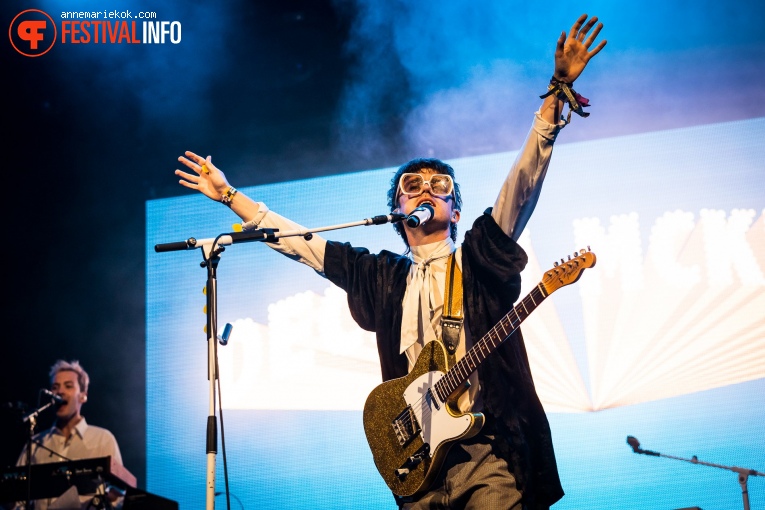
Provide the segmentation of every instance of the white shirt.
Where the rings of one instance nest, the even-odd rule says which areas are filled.
[[[37,444],[32,444],[32,464],[38,464],[111,456],[115,463],[122,464],[122,459],[118,444],[112,433],[106,429],[100,427],[88,425],[84,416],[75,427],[70,437],[65,437],[62,432],[55,426],[34,436],[34,441],[42,444],[44,448]],[[36,509],[47,509],[55,499],[39,500],[34,504]],[[17,466],[27,466],[27,454],[25,445],[17,462]],[[86,503],[92,499],[93,495],[80,497],[81,502]]]

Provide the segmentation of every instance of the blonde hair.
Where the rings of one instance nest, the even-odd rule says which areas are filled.
[[[75,372],[78,377],[78,381],[81,392],[87,394],[89,383],[89,377],[87,373],[77,360],[74,360],[70,362],[63,360],[57,360],[51,368],[49,374],[52,384],[57,373],[64,371],[68,371]]]

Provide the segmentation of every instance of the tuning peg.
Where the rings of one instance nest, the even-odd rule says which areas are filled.
[[[571,260],[571,256],[569,254],[568,259],[569,262]]]
[[[563,258],[562,258],[561,257],[561,262],[559,263],[564,264],[565,262]]]
[[[587,247],[587,251],[590,252],[591,250],[589,244]]]
[[[554,263],[554,267],[557,267],[559,264],[556,260]]]
[[[586,252],[584,249],[580,249],[579,253],[580,255],[584,255]]]

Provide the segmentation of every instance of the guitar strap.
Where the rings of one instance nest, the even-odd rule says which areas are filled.
[[[449,355],[449,364],[453,365],[455,354],[459,343],[464,320],[463,305],[463,296],[462,275],[461,271],[457,266],[455,252],[449,255],[447,262],[447,270],[444,294],[444,306],[441,321],[442,341]]]

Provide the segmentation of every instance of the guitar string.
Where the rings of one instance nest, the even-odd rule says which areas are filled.
[[[468,359],[474,354],[483,354],[483,346],[487,347],[487,352],[479,363],[486,359],[493,351],[511,335],[530,314],[525,303],[529,300],[533,306],[532,311],[547,297],[558,288],[573,283],[576,279],[571,280],[567,283],[555,288],[546,295],[542,288],[543,280],[509,312],[467,352],[465,356],[450,369],[446,375],[428,389],[432,396],[432,388],[436,388],[435,398],[440,398],[445,405],[447,397],[462,383],[456,384],[452,381],[459,365],[459,371],[470,369]],[[561,267],[563,274],[558,274],[556,270],[552,270],[559,279],[570,275],[572,270],[580,273],[589,266],[583,266],[579,271],[577,258]],[[400,423],[413,430],[410,415],[409,413]],[[428,417],[430,407],[425,407],[420,419]],[[416,407],[421,407],[424,396],[412,404]],[[521,317],[517,310],[522,305],[526,316]],[[503,324],[506,320],[511,329],[509,334]],[[467,372],[465,379],[476,369],[478,364]],[[505,335],[500,336],[498,328],[501,325]],[[515,312],[517,323],[509,317]],[[438,392],[439,388],[444,389],[445,384],[448,391]],[[492,348],[488,347],[488,340],[492,340]],[[441,399],[441,393],[446,393],[446,398]],[[535,294],[539,298],[539,302],[534,301]],[[551,275],[549,270],[546,274],[549,279]],[[492,338],[492,333],[496,334],[496,339]],[[582,257],[581,262],[587,262]],[[497,339],[498,343],[494,344]]]
[[[541,282],[509,312],[502,317],[466,354],[463,358],[459,361],[436,383],[429,388],[432,393],[432,388],[437,388],[432,398],[438,398],[445,404],[447,398],[460,385],[450,382],[447,388],[454,386],[448,392],[446,398],[441,397],[438,387],[443,388],[445,381],[453,377],[455,370],[466,370],[470,368],[466,360],[474,354],[483,354],[483,348],[487,347],[487,351],[482,360],[467,372],[466,380],[479,364],[484,360],[502,343],[517,330],[520,325],[530,314],[525,304],[528,300],[532,306],[532,312],[546,297],[540,287]],[[408,414],[399,422],[409,429],[413,430],[410,414]],[[425,407],[420,418],[428,418],[432,414],[429,407]],[[422,407],[424,395],[409,407]],[[522,304],[526,316],[521,317],[517,310]],[[499,325],[503,328],[504,336],[499,333]],[[511,329],[509,333],[504,325],[505,321]],[[516,319],[512,320],[510,316],[515,313]],[[536,295],[540,299],[537,301],[533,300]],[[490,341],[492,341],[492,347],[488,347]]]
[[[512,328],[505,336],[500,336],[497,329],[498,324],[487,333],[477,345],[481,345],[481,352],[483,352],[483,346],[487,348],[487,352],[484,359],[493,352],[494,349],[515,332],[518,326]],[[431,398],[437,398],[444,403],[447,400],[442,397],[437,387],[449,377],[448,375],[441,379],[428,390],[431,392]],[[410,430],[413,430],[411,419],[409,414],[399,422]],[[424,419],[428,419],[432,413],[429,406],[424,408],[419,418]],[[416,407],[421,407],[423,396],[414,403]],[[509,312],[500,322],[505,321],[509,317]],[[432,388],[436,388],[434,397],[432,393]],[[512,326],[514,321],[510,320],[508,325]],[[490,340],[492,343],[492,347],[488,346]],[[507,331],[503,325],[502,329]],[[458,364],[455,364],[454,370]],[[451,394],[453,390],[447,393]],[[518,323],[522,322],[522,318]],[[493,338],[492,333],[495,335]]]
[[[483,354],[482,345],[488,345],[482,341],[495,329],[501,345],[517,327],[510,316],[514,311],[519,324],[524,321],[547,296],[559,288],[577,281],[571,278],[569,282],[555,288],[545,296],[542,286],[544,280],[540,283],[493,327],[475,346],[481,348],[475,351],[472,347],[461,360],[441,379],[435,385],[439,397],[444,396],[443,401],[464,382],[483,360],[487,358],[493,351],[489,350],[480,361],[471,368],[470,364],[473,354]],[[554,269],[547,273],[549,279],[552,271],[559,278],[570,277],[573,271],[579,273],[587,268],[583,266],[580,271],[577,258],[561,267],[563,274],[559,274]],[[510,333],[507,333],[504,323],[506,318],[512,328]],[[525,317],[521,317],[518,311],[522,306]],[[502,326],[505,335],[499,334],[498,326]],[[532,306],[530,312],[526,305],[529,300]],[[535,296],[540,298],[538,303],[534,300]],[[586,262],[585,258],[581,258],[581,262]],[[493,345],[494,350],[499,345]]]
[[[442,397],[443,392],[437,391],[455,374],[454,370],[461,370],[471,368],[462,361],[467,359],[474,354],[479,357],[479,352],[485,360],[494,350],[511,335],[512,335],[523,320],[517,312],[517,308],[523,305],[528,317],[528,311],[524,303],[529,299],[534,306],[538,305],[533,298],[535,294],[541,297],[540,302],[545,297],[538,286],[509,312],[472,348],[466,354],[447,374],[430,388],[436,388],[436,397],[445,402],[446,399]],[[400,422],[408,428],[411,424],[411,420],[408,416]],[[446,393],[451,394],[459,385],[452,382],[449,385],[454,387]],[[422,397],[413,404],[420,407],[422,403]],[[424,412],[421,416],[427,418],[427,411],[430,407],[426,407]],[[510,316],[514,311],[517,319],[511,319]],[[511,328],[508,334],[505,322]],[[476,369],[472,368],[468,373],[467,377]],[[499,329],[501,325],[504,334],[500,334]],[[489,341],[493,343],[489,348]],[[484,346],[487,352],[484,355]]]

